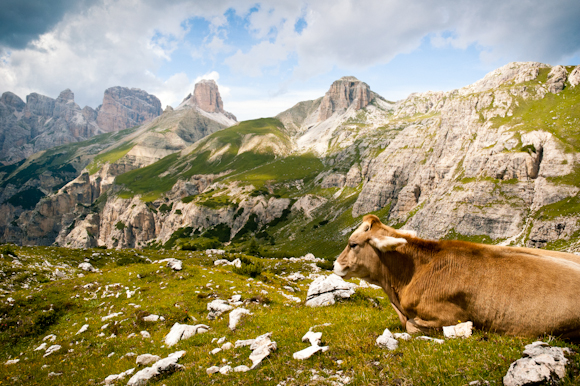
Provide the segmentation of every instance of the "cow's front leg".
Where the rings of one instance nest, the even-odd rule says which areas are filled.
[[[397,308],[397,306],[391,302],[392,307],[394,308],[400,320],[401,324],[404,327],[402,328],[406,328],[407,322],[408,322],[408,318]]]
[[[425,333],[429,334],[434,332],[441,328],[439,321],[425,321],[420,318],[416,317],[412,319],[409,319],[406,323],[406,329],[409,334]]]

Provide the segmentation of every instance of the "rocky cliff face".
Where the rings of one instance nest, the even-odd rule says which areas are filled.
[[[324,98],[301,103],[278,116],[285,126],[276,130],[277,120],[245,122],[223,133],[215,132],[199,143],[191,130],[179,132],[186,120],[218,116],[224,119],[212,94],[204,92],[215,104],[201,104],[193,94],[180,106],[134,134],[132,149],[117,161],[107,163],[94,174],[83,176],[57,193],[42,200],[33,211],[0,207],[9,216],[16,216],[20,237],[10,225],[11,239],[32,242],[35,238],[71,246],[139,247],[217,237],[234,242],[256,236],[266,248],[270,244],[286,250],[312,251],[330,257],[341,250],[348,235],[364,214],[372,212],[392,226],[414,229],[425,238],[449,238],[580,251],[580,187],[580,130],[577,112],[580,107],[579,67],[550,66],[539,63],[510,63],[471,85],[453,91],[413,94],[398,103],[390,103],[371,92],[365,84],[348,78],[336,81]],[[137,157],[146,154],[170,154],[176,148],[180,153],[153,164],[156,155],[143,163],[152,165],[136,174]],[[129,189],[142,189],[143,180],[167,185],[164,191],[151,186],[154,198]],[[173,128],[170,135],[152,128],[160,122]],[[165,153],[152,145],[166,142]],[[131,180],[124,176],[132,169]]]
[[[331,117],[335,112],[344,112],[350,107],[357,111],[367,106],[370,102],[372,98],[370,88],[366,83],[359,81],[356,77],[348,76],[335,81],[323,98],[321,102],[318,118],[318,122],[324,121]]]
[[[160,103],[157,98],[140,90],[115,87],[105,91],[103,104],[99,109],[95,110],[87,106],[82,109],[74,102],[74,94],[70,89],[65,90],[55,99],[35,93],[28,95],[25,104],[16,94],[5,92],[0,99],[0,161],[6,164],[14,163],[26,158],[37,152],[60,145],[82,141],[104,132],[116,131],[137,125],[161,114]]]
[[[205,112],[210,113],[220,114],[224,116],[229,120],[236,121],[236,117],[232,114],[224,110],[222,101],[218,86],[217,85],[214,80],[202,80],[195,84],[194,92],[186,97],[180,106],[185,106],[187,105],[196,107]]]
[[[161,103],[158,98],[142,90],[134,88],[116,87],[112,87],[105,90],[102,106],[98,107],[97,123],[104,132],[112,132],[139,125],[149,121],[158,116],[162,113]]]

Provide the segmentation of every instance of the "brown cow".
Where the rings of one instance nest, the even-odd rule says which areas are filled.
[[[472,321],[477,328],[513,335],[535,336],[545,334],[576,338],[580,338],[580,257],[572,254],[524,248],[495,246],[450,240],[435,241],[416,238],[412,232],[399,230],[386,226],[375,215],[366,215],[362,224],[351,236],[348,244],[334,264],[334,272],[345,279],[358,277],[383,288],[408,332],[429,331],[464,321]]]

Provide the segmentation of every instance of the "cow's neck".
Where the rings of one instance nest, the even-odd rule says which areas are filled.
[[[391,302],[400,310],[399,298],[399,294],[411,281],[416,272],[420,270],[422,266],[428,264],[432,257],[433,253],[433,242],[426,240],[412,239],[408,244],[397,251],[383,253],[381,257],[381,271],[376,279],[389,297]]]

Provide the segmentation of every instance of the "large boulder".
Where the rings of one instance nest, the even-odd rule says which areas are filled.
[[[551,383],[556,382],[563,378],[566,374],[566,366],[568,361],[565,357],[563,349],[556,347],[551,347],[546,343],[538,341],[525,346],[524,357],[512,363],[503,379],[504,386],[515,386],[534,385],[542,383]]]
[[[335,299],[340,298],[348,298],[355,293],[356,284],[346,282],[338,275],[333,274],[329,276],[322,276],[315,279],[310,286],[307,293],[306,305],[312,307],[331,305],[335,303]]]

